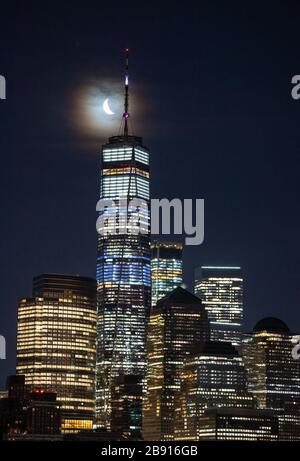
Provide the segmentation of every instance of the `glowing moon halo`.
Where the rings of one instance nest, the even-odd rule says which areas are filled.
[[[110,109],[109,104],[109,98],[105,99],[105,100],[103,104],[103,108],[104,112],[108,115],[114,115],[115,113]]]

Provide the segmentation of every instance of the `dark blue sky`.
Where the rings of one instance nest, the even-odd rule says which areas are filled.
[[[132,92],[143,101],[143,117],[137,120],[132,116],[137,132],[151,150],[152,197],[204,198],[206,202],[205,243],[198,247],[188,247],[185,252],[185,276],[188,286],[192,288],[194,266],[202,264],[233,264],[243,266],[245,279],[245,328],[250,329],[257,320],[266,315],[280,316],[295,331],[300,332],[300,258],[299,243],[300,229],[299,206],[300,102],[290,97],[292,75],[300,74],[299,4],[289,1],[258,2],[242,1],[210,2],[161,2],[157,3],[131,2],[65,2],[47,4],[39,2],[11,2],[8,8],[1,5],[0,72],[7,78],[7,101],[0,101],[1,200],[1,251],[0,334],[6,336],[8,359],[0,362],[0,377],[2,384],[6,375],[14,371],[17,304],[19,296],[30,295],[32,276],[44,272],[63,272],[94,276],[96,255],[95,208],[99,185],[99,153],[103,136],[91,136],[79,131],[70,108],[73,92],[82,84],[93,79],[110,78],[122,78],[123,66],[122,50],[127,45],[131,51]]]

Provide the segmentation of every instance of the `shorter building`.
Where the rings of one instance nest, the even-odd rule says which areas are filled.
[[[60,406],[57,402],[55,393],[46,392],[42,390],[37,390],[29,394],[29,400],[26,415],[26,430],[27,434],[60,434],[61,417]]]
[[[276,412],[279,422],[279,439],[282,441],[300,441],[300,361],[293,358],[292,353],[294,345],[294,335],[285,323],[279,319],[270,317],[261,320],[256,324],[252,332],[245,336],[241,350],[248,376],[248,386],[249,390],[255,398],[257,407],[264,409],[270,409]]]
[[[200,299],[182,288],[178,287],[159,301],[156,306],[152,308],[148,326],[148,337],[147,350],[148,356],[147,387],[143,411],[143,440],[158,441],[169,441],[174,440],[174,430],[175,406],[177,395],[180,389],[180,373],[184,360],[193,350],[195,343],[203,342],[209,340],[209,325],[206,312]]]
[[[278,420],[272,411],[263,410],[238,408],[215,408],[213,409],[207,409],[204,414],[200,419],[199,424],[199,440],[214,441],[278,441]]]
[[[172,291],[183,283],[183,268],[182,251],[183,247],[181,243],[171,242],[164,242],[154,241],[151,245],[151,284],[152,282],[151,294],[152,306],[155,306],[158,300],[162,298],[168,293]]]
[[[7,378],[6,386],[7,388],[7,397],[0,398],[0,441],[4,435],[9,433],[16,434],[24,433],[26,426],[26,418],[27,396],[25,386],[25,377],[21,375],[12,375]]]
[[[37,390],[28,394],[25,385],[25,377],[22,375],[14,375],[7,378],[7,389],[8,397],[0,399],[0,439],[13,440],[46,439],[50,439],[46,436],[58,436],[60,433],[60,407],[56,400],[56,394]],[[50,438],[52,441],[57,437]]]
[[[142,425],[141,427],[142,417],[143,385],[145,379],[140,375],[120,375],[119,377],[115,378],[112,393],[112,404],[111,431],[114,433],[120,434],[124,439],[141,440],[142,436]]]
[[[247,391],[247,378],[245,368],[242,360],[236,348],[231,344],[227,342],[219,342],[209,341],[203,344],[199,344],[194,347],[194,351],[184,360],[183,366],[180,372],[180,391],[177,398],[176,407],[175,430],[175,438],[178,440],[198,440],[201,428],[201,419],[206,409],[217,407],[242,408],[254,408],[254,397]]]

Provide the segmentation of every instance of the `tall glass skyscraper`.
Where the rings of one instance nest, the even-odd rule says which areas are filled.
[[[240,346],[241,336],[241,328],[243,320],[243,279],[240,267],[203,266],[195,269],[195,294],[200,297],[207,311],[210,322],[211,334],[211,340],[216,341],[227,341],[236,346]]]
[[[97,225],[98,237],[97,271],[98,309],[97,344],[96,399],[97,426],[111,428],[111,406],[114,384],[118,376],[134,375],[144,376],[146,371],[146,322],[149,314],[151,301],[150,260],[149,152],[143,143],[142,138],[128,134],[128,51],[125,81],[125,95],[124,130],[122,135],[114,136],[102,147],[101,158],[100,199],[109,203],[98,212],[102,223]]]
[[[152,283],[151,298],[152,307],[156,305],[157,301],[182,284],[183,278],[182,244],[173,242],[160,242],[156,241],[151,244],[151,279]]]
[[[54,274],[44,274],[34,278],[32,297],[22,298],[19,303],[17,341],[17,374],[25,376],[25,383],[28,391],[39,389],[57,393],[57,401],[61,404],[62,418],[62,431],[69,432],[92,428],[95,412],[95,396],[96,328],[96,280],[84,277]]]

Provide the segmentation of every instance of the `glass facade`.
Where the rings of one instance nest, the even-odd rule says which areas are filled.
[[[193,350],[195,343],[203,342],[209,339],[209,326],[206,312],[199,298],[179,287],[158,302],[156,306],[152,308],[148,328],[148,339],[147,350],[148,354],[147,389],[143,411],[143,436],[145,440],[154,440],[169,441],[174,440],[174,425],[176,397],[180,389],[180,372],[185,357]]]
[[[176,405],[176,414],[175,435],[177,440],[198,440],[201,426],[201,417],[206,409],[218,407],[253,408],[254,404],[253,396],[248,392],[247,385],[247,380],[245,368],[236,348],[227,342],[216,342],[210,341],[195,347],[194,351],[190,356],[185,359],[180,375],[180,390]]]
[[[112,394],[112,409],[111,428],[112,432],[122,435],[123,439],[136,440],[142,440],[142,409],[144,377],[131,375],[123,376],[121,375],[115,379]]]
[[[133,136],[116,136],[109,139],[108,143],[103,146],[101,157],[101,172],[100,199],[115,201],[110,206],[106,206],[99,214],[103,222],[98,229],[97,283],[98,314],[97,337],[96,409],[97,415],[97,426],[111,428],[111,409],[113,389],[115,378],[121,375],[145,375],[146,367],[146,353],[145,349],[146,333],[146,324],[150,308],[151,285],[150,272],[150,230],[149,151],[143,146],[141,138]],[[129,204],[132,199],[138,199],[138,206]],[[137,226],[137,222],[141,232],[136,232]],[[128,226],[124,228],[124,221]],[[114,220],[109,219],[113,216]]]
[[[151,299],[152,306],[155,306],[158,300],[182,284],[183,278],[182,244],[178,243],[162,242],[156,242],[151,243],[151,280],[152,282]]]
[[[274,442],[278,441],[278,418],[270,411],[252,409],[220,408],[214,409],[206,410],[200,421],[199,440],[214,441],[257,441]]]
[[[243,279],[240,267],[203,266],[196,269],[195,274],[195,294],[200,297],[207,311],[210,322],[211,334],[211,339],[215,341],[227,341],[232,343],[236,346],[239,346],[241,341],[241,328],[243,320]]]
[[[94,394],[96,347],[96,281],[85,277],[49,274],[45,274],[34,278],[33,296],[29,298],[20,299],[18,313],[17,352],[17,373],[25,376],[25,382],[28,390],[42,389],[57,394],[57,401],[60,405],[62,416],[62,430],[66,432],[86,428],[92,428],[95,411],[95,399]]]
[[[278,416],[279,422],[279,440],[290,441],[300,440],[300,360],[295,360],[292,356],[292,350],[294,346],[293,340],[293,336],[286,324],[280,320],[275,318],[266,318],[258,322],[251,334],[247,335],[243,341],[242,352],[244,360],[248,373],[248,383],[249,389],[255,397],[258,408],[264,408],[274,410]]]

